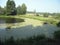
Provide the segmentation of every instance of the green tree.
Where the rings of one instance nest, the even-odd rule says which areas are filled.
[[[6,6],[2,9],[4,9],[4,15],[6,15]]]
[[[5,13],[4,7],[3,9],[0,5],[0,15],[4,15]]]
[[[49,13],[44,13],[44,15],[43,13],[44,17],[48,17],[49,15]]]
[[[2,13],[2,7],[0,5],[0,16]]]
[[[7,15],[16,15],[17,12],[16,11],[15,2],[12,0],[8,0],[6,6],[7,12],[6,10]]]
[[[21,10],[22,12],[21,7],[22,6],[18,6],[17,9],[17,13],[18,15],[21,14]]]
[[[27,8],[25,4],[23,3],[21,7],[21,14],[26,14]]]

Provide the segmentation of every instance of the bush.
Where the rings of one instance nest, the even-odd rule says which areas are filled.
[[[39,14],[36,14],[36,16],[39,16]]]
[[[38,41],[42,40],[46,38],[45,35],[36,35],[38,36],[34,36],[27,39],[28,40],[33,41],[31,40]]]
[[[58,21],[57,26],[60,27],[60,22],[59,23]]]
[[[51,39],[52,38],[46,38],[45,35],[41,35],[33,36],[29,38],[23,39],[19,39],[15,40],[13,39],[15,38],[11,37],[8,39],[7,39],[3,42],[2,43],[0,39],[0,45],[56,45],[60,44],[60,42],[56,40],[57,39],[59,39],[60,37],[59,38],[60,32],[60,31],[58,31],[58,35],[56,31],[54,34],[55,39]]]
[[[44,24],[48,24],[48,22],[44,22]]]
[[[11,36],[9,39],[5,40],[5,45],[15,45],[15,41],[13,37]]]
[[[55,31],[54,33],[54,37],[55,39],[59,39],[60,41],[60,29],[59,31]]]

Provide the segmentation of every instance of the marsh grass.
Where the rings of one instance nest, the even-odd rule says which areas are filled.
[[[9,39],[5,39],[5,41],[1,41],[0,39],[0,45],[59,45],[60,44],[59,40],[57,40],[53,38],[53,39],[45,37],[45,35],[36,35],[38,36],[34,36],[24,39],[18,39],[14,40],[14,37],[11,36]]]

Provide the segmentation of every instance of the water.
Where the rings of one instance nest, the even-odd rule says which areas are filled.
[[[54,30],[55,31],[59,30],[59,28],[51,24],[44,24],[41,26],[35,26],[35,27],[31,24],[26,25],[21,27],[18,26],[18,28],[12,28],[8,30],[5,28],[7,27],[6,24],[6,20],[4,20],[0,19],[0,36],[1,40],[5,40],[3,39],[8,38],[6,39],[10,38],[12,35],[15,39],[19,38],[22,39],[20,38],[25,38],[30,37],[35,35],[35,36],[43,34],[47,35],[45,36],[48,37],[53,37]],[[15,22],[11,24],[18,23],[19,24],[20,23],[21,23],[25,24],[23,22],[19,22],[19,23],[18,22]],[[18,24],[15,25],[16,26]]]
[[[24,19],[20,19],[14,18],[0,18],[0,29],[5,29],[6,27],[16,25],[14,24],[18,23],[24,22]]]

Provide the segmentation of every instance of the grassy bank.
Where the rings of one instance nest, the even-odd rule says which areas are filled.
[[[37,16],[25,15],[18,15],[16,16],[0,16],[0,18],[3,17],[4,18],[8,18],[6,17],[11,18],[28,18],[37,20],[42,21],[46,21],[44,22],[50,23],[55,25],[60,21],[52,17],[45,17]]]
[[[33,19],[41,21],[44,21],[55,25],[60,21],[54,18],[48,17],[47,17],[35,16],[23,15],[18,16],[20,17]]]

